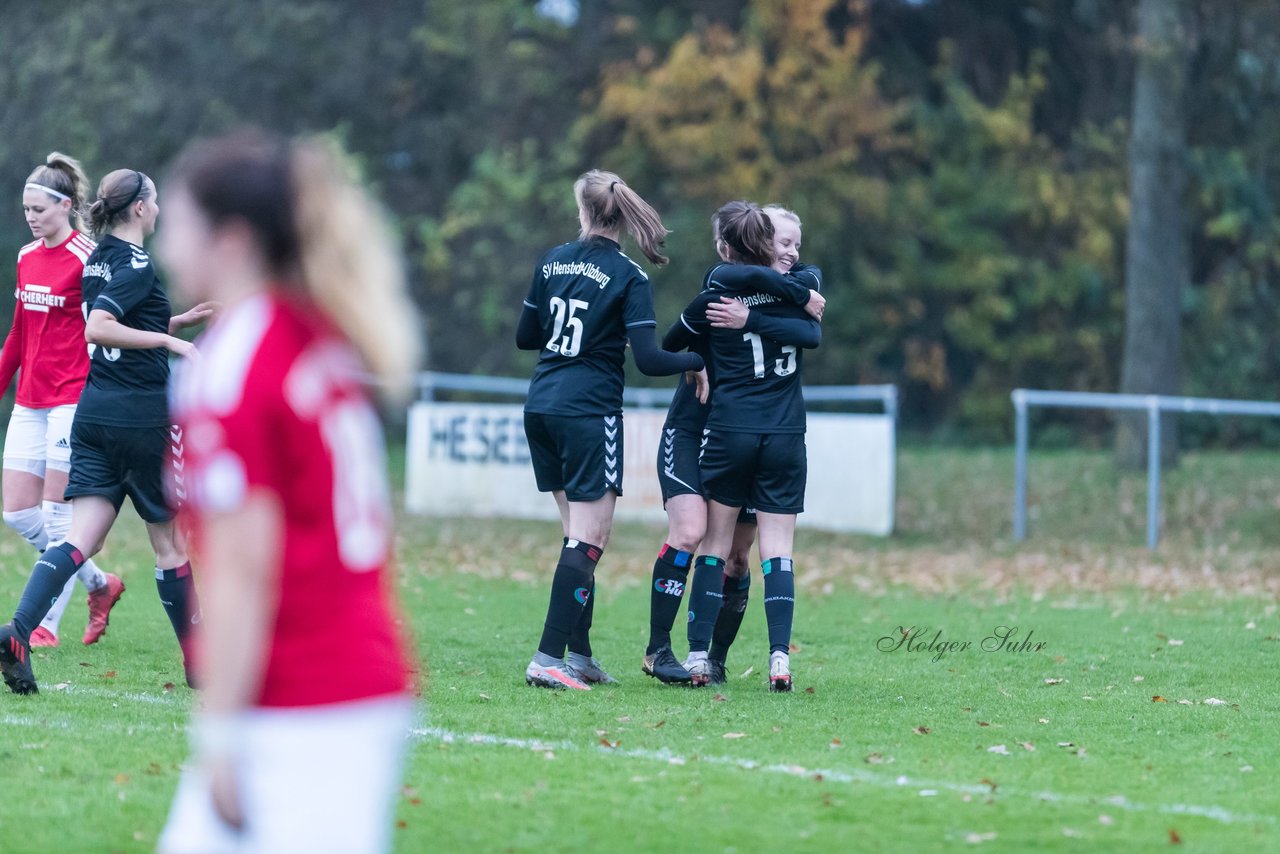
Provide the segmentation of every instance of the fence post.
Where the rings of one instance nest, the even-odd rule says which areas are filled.
[[[1027,478],[1028,436],[1028,409],[1026,399],[1021,389],[1015,389],[1012,394],[1015,411],[1015,491],[1013,517],[1013,538],[1015,542],[1022,542],[1026,536],[1026,500]]]
[[[1148,457],[1147,548],[1153,550],[1157,547],[1159,535],[1159,518],[1161,467],[1161,412],[1158,397],[1153,396],[1148,399],[1147,409],[1148,415]]]

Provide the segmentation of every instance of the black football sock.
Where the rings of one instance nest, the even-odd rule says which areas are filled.
[[[741,625],[748,602],[751,578],[748,572],[740,577],[724,575],[724,601],[713,631],[711,647],[708,658],[722,663],[726,662],[728,650],[735,640]]]
[[[794,613],[795,591],[792,559],[788,557],[775,557],[763,561],[764,589],[764,602],[770,647],[770,652],[789,652]]]
[[[670,644],[670,634],[681,604],[693,556],[691,552],[679,550],[669,544],[664,544],[653,566],[652,581],[650,592],[650,638],[645,654],[654,654],[661,646]]]
[[[155,573],[158,594],[176,636],[186,656],[188,649],[188,639],[193,626],[199,622],[200,617],[199,604],[191,571],[191,564],[187,562],[180,566],[170,569],[156,568]]]
[[[538,652],[555,659],[563,659],[570,635],[577,623],[590,596],[595,567],[602,553],[601,548],[570,538],[563,548],[553,578],[544,629],[538,648]]]
[[[592,624],[596,591],[596,585],[595,578],[593,573],[589,587],[586,604],[583,606],[581,614],[570,635],[567,644],[568,652],[578,654],[588,658],[592,658],[592,650],[590,640],[590,631]]]
[[[704,555],[696,558],[690,589],[688,639],[690,652],[705,652],[709,647],[713,630],[723,602],[723,573],[724,561],[717,557]]]
[[[70,543],[64,542],[47,549],[37,558],[12,620],[14,628],[24,641],[29,641],[31,633],[48,612],[67,583],[85,561],[84,555]]]

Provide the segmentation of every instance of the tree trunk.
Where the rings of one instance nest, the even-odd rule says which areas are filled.
[[[1188,249],[1183,210],[1186,181],[1186,99],[1189,40],[1187,0],[1140,0],[1138,11],[1137,71],[1135,77],[1129,157],[1130,179],[1130,218],[1126,241],[1126,308],[1124,345],[1120,387],[1125,394],[1177,394],[1180,390],[1181,299],[1189,272]],[[1144,466],[1147,450],[1147,420],[1145,412],[1125,413],[1117,420],[1116,461],[1123,467]],[[1162,458],[1171,463],[1177,455],[1176,423],[1170,415],[1162,420]]]

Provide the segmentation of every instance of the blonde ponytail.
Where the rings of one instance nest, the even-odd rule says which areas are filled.
[[[644,255],[652,262],[659,265],[668,263],[668,259],[662,252],[665,235],[669,234],[656,210],[614,173],[601,170],[590,170],[578,178],[574,186],[575,199],[592,227],[603,230],[620,230],[625,228],[631,235]]]
[[[416,310],[409,297],[400,255],[384,212],[352,178],[338,154],[319,140],[303,140],[292,143],[290,155],[294,224],[298,238],[298,261],[302,286],[314,302],[342,330],[391,398],[404,398],[410,391],[420,352],[421,328]]]
[[[84,216],[90,189],[90,182],[81,164],[76,159],[56,151],[49,154],[44,165],[37,167],[27,179],[27,183],[37,184],[71,200],[70,219],[74,228],[83,232],[85,228]]]

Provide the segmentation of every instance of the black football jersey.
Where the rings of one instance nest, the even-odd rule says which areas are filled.
[[[703,289],[682,315],[680,321],[693,335],[688,349],[704,356],[713,393],[707,405],[699,404],[692,384],[679,383],[669,408],[665,427],[679,427],[699,432],[709,423],[720,428],[754,432],[804,432],[804,402],[799,391],[800,350],[821,327],[800,307],[807,303],[810,290],[822,290],[822,274],[817,267],[798,263],[785,275],[766,268],[721,263],[712,267],[704,277]],[[742,330],[712,329],[705,319],[705,307],[725,296],[740,298],[753,310],[753,324]],[[753,404],[775,408],[783,402],[787,412],[767,411],[756,417],[736,414]],[[714,423],[708,419],[718,403],[721,416]],[[772,369],[763,376],[756,376],[766,363]],[[731,373],[721,376],[722,366]]]
[[[593,236],[552,248],[536,267],[524,306],[537,311],[544,342],[533,374],[524,410],[529,412],[562,416],[611,415],[622,411],[625,350],[630,329],[656,325],[651,285],[645,272],[621,250],[617,242],[598,236]]]
[[[135,427],[168,426],[167,385],[169,374],[168,350],[164,348],[142,349],[112,348],[90,345],[90,369],[75,417],[88,423]],[[171,316],[170,303],[147,252],[140,247],[108,234],[100,242],[85,264],[82,280],[82,303],[86,322],[91,310],[103,310],[112,314],[121,324],[139,330],[167,333]]]

